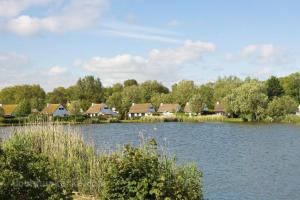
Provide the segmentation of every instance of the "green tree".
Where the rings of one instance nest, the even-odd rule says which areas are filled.
[[[138,82],[134,79],[127,79],[129,80],[125,80],[124,83],[124,87],[129,87],[134,85],[138,85]]]
[[[283,95],[284,94],[284,90],[281,84],[279,79],[277,77],[273,76],[271,76],[266,82],[267,93],[269,100],[271,100],[275,97],[278,97]]]
[[[189,102],[191,107],[192,112],[195,113],[201,113],[204,109],[205,105],[206,105],[201,95],[197,94],[196,94],[192,96]]]
[[[157,81],[146,81],[140,85],[141,90],[143,98],[143,101],[147,103],[150,102],[152,95],[154,95],[156,93],[169,93],[169,89],[162,84]]]
[[[231,76],[227,77],[219,78],[214,84],[214,103],[218,101],[222,101],[223,98],[229,94],[235,89],[241,85],[242,84],[242,80],[237,77],[234,76]]]
[[[87,76],[83,78],[80,78],[77,82],[75,86],[75,90],[77,98],[76,100],[78,100],[83,101],[83,100],[87,101],[91,103],[99,103],[103,102],[104,98],[104,93],[102,84],[99,78],[95,78],[94,76]]]
[[[29,101],[31,105],[31,107],[40,110],[44,107],[46,96],[45,91],[38,85],[16,85],[18,86],[7,87],[2,89],[0,93],[0,102],[4,104],[17,104],[21,101],[25,99]]]
[[[132,86],[126,87],[125,87],[122,93],[122,108],[120,112],[123,116],[125,116],[129,110],[130,106],[131,108],[132,103],[141,103],[142,101],[142,95],[141,91],[139,87],[135,85]]]
[[[232,91],[232,93],[228,95],[224,98],[224,102],[225,106],[227,112],[241,117],[246,120],[253,121],[255,121],[263,119],[264,117],[265,110],[267,106],[268,98],[263,84],[259,83],[259,82],[254,81],[252,82],[246,83],[244,84]]]
[[[267,115],[272,118],[277,119],[284,117],[289,114],[293,114],[296,113],[298,106],[297,102],[291,97],[287,96],[284,96],[280,97],[276,97],[270,102],[269,103],[266,112]]]
[[[77,116],[81,114],[81,105],[79,101],[73,101],[69,103],[68,102],[67,109],[70,113],[72,115]]]
[[[173,85],[172,88],[172,94],[174,98],[181,106],[182,107],[186,104],[194,93],[195,91],[195,86],[193,81],[184,80],[178,83]]]
[[[294,73],[290,75],[281,79],[282,87],[283,85],[285,95],[288,95],[294,98],[299,104],[300,102],[300,73]]]
[[[199,97],[200,95],[203,102],[208,108],[213,109],[215,104],[214,99],[214,91],[213,87],[209,84],[205,84],[207,85],[201,85],[201,86],[196,88],[195,90],[195,94],[199,95]]]
[[[67,88],[62,87],[57,87],[59,88],[55,88],[52,92],[47,93],[47,102],[50,103],[60,104],[64,106],[66,106],[69,101],[71,101],[70,95]]]
[[[168,94],[162,93],[156,93],[152,95],[151,98],[150,102],[151,102],[155,109],[155,110],[159,110],[158,109],[161,103],[174,103],[174,99],[171,93],[166,93]]]
[[[25,99],[23,100],[17,105],[15,113],[17,117],[28,116],[31,112],[31,105],[29,101]]]
[[[108,99],[106,103],[107,103],[109,107],[116,108],[116,110],[120,112],[122,109],[122,93],[120,92],[116,92],[112,94]]]

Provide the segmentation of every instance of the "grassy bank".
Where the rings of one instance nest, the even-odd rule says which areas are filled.
[[[199,200],[203,199],[202,190],[201,173],[194,165],[178,166],[175,159],[169,157],[168,154],[160,149],[155,140],[146,141],[142,140],[140,146],[136,147],[126,145],[115,151],[109,152],[98,152],[90,145],[85,143],[80,134],[76,129],[64,126],[43,124],[45,125],[24,126],[16,128],[12,137],[4,141],[2,151],[0,148],[0,158],[3,162],[0,163],[0,192],[0,198],[24,198],[23,194],[13,193],[7,191],[25,191],[17,182],[22,180],[29,174],[33,174],[34,180],[31,176],[30,182],[36,183],[33,188],[28,188],[25,190],[40,191],[36,195],[41,194],[38,181],[41,176],[34,176],[37,172],[32,172],[29,170],[38,170],[38,174],[45,171],[45,166],[49,167],[48,173],[46,177],[54,183],[54,186],[60,185],[61,190],[56,190],[63,192],[66,197],[71,198],[73,191],[77,193],[76,198],[83,196],[91,197],[102,200],[103,199],[184,199]],[[36,161],[40,167],[41,160],[31,160],[31,158],[43,156],[42,162],[49,162],[43,165],[44,167],[33,168],[28,166],[36,165]],[[25,164],[27,160],[22,157],[29,158],[29,165]],[[20,174],[20,176],[15,176],[11,177],[11,174]],[[12,160],[16,161],[12,166]],[[26,170],[22,170],[25,166]]]

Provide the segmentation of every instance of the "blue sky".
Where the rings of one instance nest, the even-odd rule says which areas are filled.
[[[100,78],[105,85],[123,81],[129,78],[134,78],[140,81],[151,79],[156,79],[169,86],[183,79],[191,79],[198,83],[203,83],[215,80],[220,76],[235,75],[243,78],[249,76],[261,79],[265,79],[271,75],[283,76],[293,72],[299,71],[300,39],[299,17],[300,2],[295,0],[239,0],[213,0],[207,1],[191,0],[187,1],[177,0],[65,0],[0,0],[0,88],[14,84],[33,83],[41,84],[47,91],[59,86],[68,86],[74,84],[79,77],[86,75],[94,75]]]

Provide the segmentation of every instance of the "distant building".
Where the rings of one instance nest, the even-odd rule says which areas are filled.
[[[69,116],[69,112],[68,112],[65,107],[60,104],[47,104],[47,106],[43,109],[41,113],[45,115],[47,115],[55,117],[64,117]]]
[[[129,110],[128,115],[129,118],[139,117],[146,116],[152,116],[152,115],[155,111],[155,109],[154,109],[152,104],[151,103],[137,104],[133,103]]]
[[[7,105],[0,104],[0,107],[2,107],[4,111],[4,113],[3,117],[13,117],[15,116],[15,112],[17,107],[17,104],[5,104]]]
[[[225,115],[225,109],[223,104],[219,102],[218,101],[215,105],[214,112],[218,115]]]
[[[93,103],[90,107],[86,112],[86,114],[90,116],[90,117],[103,116],[115,116],[118,114],[111,109],[105,104],[104,103],[98,104]]]
[[[179,112],[181,107],[179,104],[167,104],[161,103],[159,108],[157,112],[163,115],[169,116],[167,115],[173,115],[175,113]]]

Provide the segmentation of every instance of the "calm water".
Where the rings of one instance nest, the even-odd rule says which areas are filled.
[[[295,200],[300,199],[300,126],[292,125],[287,125],[243,124],[211,123],[194,124],[185,123],[162,123],[158,124],[113,124],[89,125],[80,127],[86,140],[93,143],[99,149],[112,149],[118,144],[130,143],[133,144],[138,144],[141,133],[146,137],[153,137],[157,138],[158,142],[167,146],[170,152],[177,154],[178,162],[183,163],[194,161],[204,174],[204,184],[205,198],[211,200]],[[1,130],[5,132],[6,128]]]

